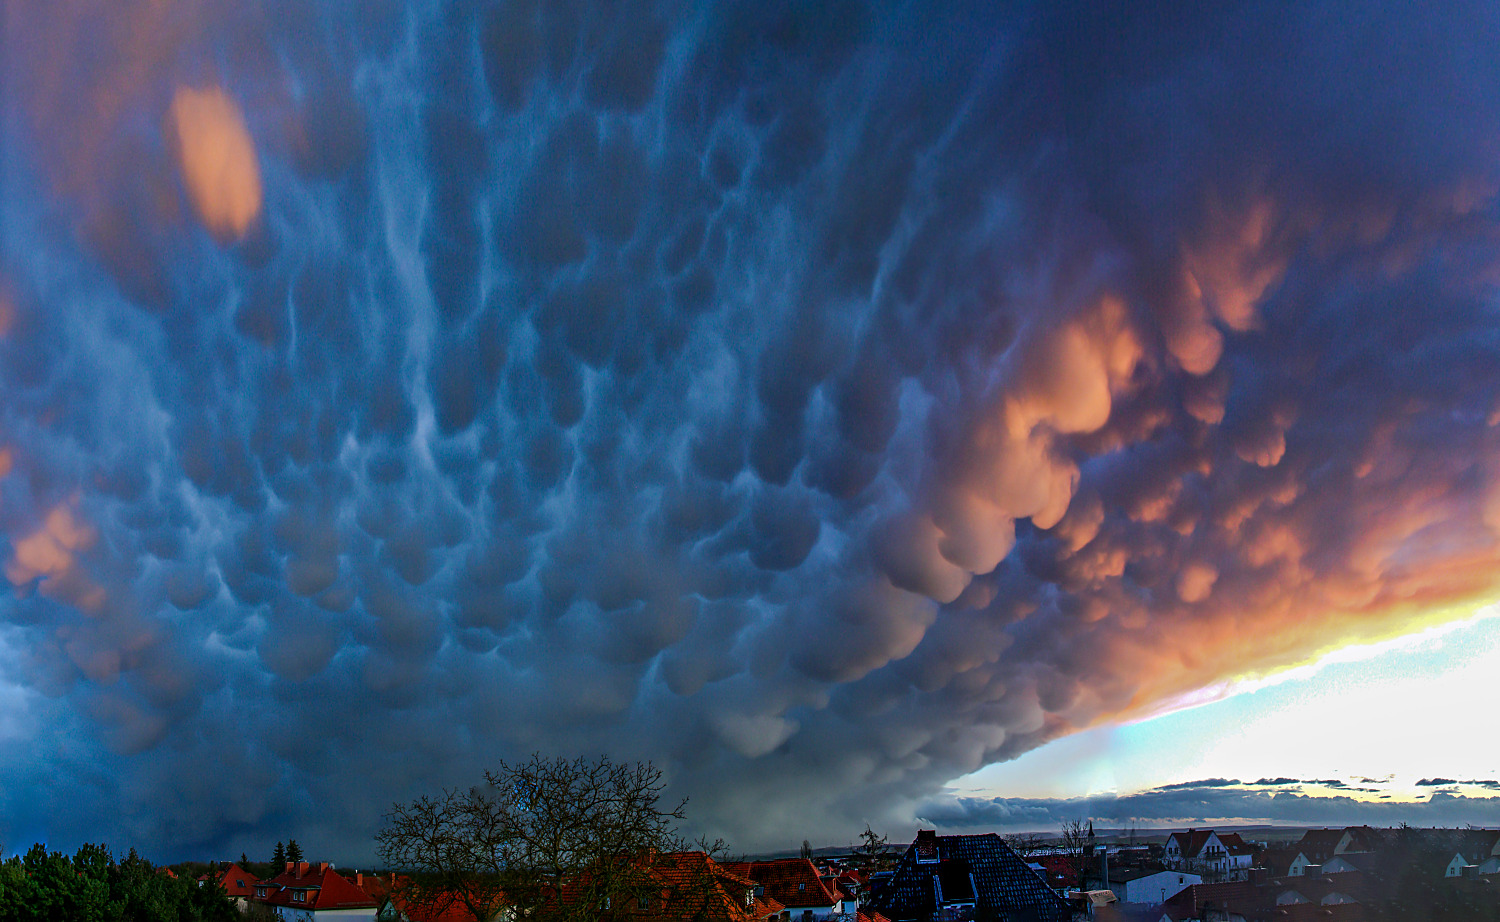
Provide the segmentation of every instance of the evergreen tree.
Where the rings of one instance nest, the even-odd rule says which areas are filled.
[[[249,863],[248,859],[245,853],[243,851],[239,863],[242,868],[246,867]]]
[[[18,922],[158,922],[239,922],[239,912],[217,882],[201,887],[187,876],[168,877],[161,874],[133,850],[117,863],[105,846],[86,843],[71,857],[36,844],[24,855],[0,862],[0,919]]]
[[[286,852],[286,860],[296,863],[303,861],[303,854],[300,846],[294,838],[288,841]]]
[[[273,867],[273,872],[279,872],[284,866],[287,859],[287,853],[284,844],[279,840],[275,848],[272,859]]]

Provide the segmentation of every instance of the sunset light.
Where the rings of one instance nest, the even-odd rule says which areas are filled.
[[[1500,746],[1492,731],[1500,639],[1500,4],[1058,2],[578,2],[16,0],[0,16],[0,897],[49,853],[101,842],[151,860],[265,863],[278,841],[285,899],[343,887],[326,875],[383,870],[388,890],[425,858],[392,828],[456,791],[486,790],[525,815],[533,803],[482,779],[624,772],[681,808],[638,853],[677,853],[697,836],[770,861],[885,834],[940,863],[1000,860],[959,836],[1125,830],[1250,829],[1500,827]],[[761,922],[814,922],[751,895],[725,897]],[[1459,845],[1451,878],[1482,879],[1490,856]],[[978,896],[932,912],[990,922]],[[815,922],[922,921],[819,911]],[[713,870],[737,888],[764,867]],[[1090,900],[1084,878],[1052,896]]]

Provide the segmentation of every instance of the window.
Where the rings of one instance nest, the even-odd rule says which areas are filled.
[[[799,883],[798,886],[799,891],[802,891],[806,889],[806,884],[804,883]]]
[[[244,888],[245,886],[243,879],[237,879],[236,882],[237,887]]]
[[[638,896],[637,901],[637,911],[646,911],[649,907],[649,901],[647,896]]]

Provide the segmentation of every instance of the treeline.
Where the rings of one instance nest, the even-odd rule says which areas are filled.
[[[84,844],[74,856],[49,851],[38,843],[22,856],[14,856],[0,864],[0,922],[53,922],[60,919],[81,922],[237,922],[241,918],[232,901],[215,880],[200,884],[196,879],[167,876],[132,850],[118,862],[104,845]]]

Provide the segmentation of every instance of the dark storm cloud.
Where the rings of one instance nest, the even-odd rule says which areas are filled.
[[[385,805],[534,750],[656,759],[693,801],[694,820],[746,848],[900,819],[946,779],[1088,725],[1139,713],[1229,675],[1277,668],[1340,641],[1400,631],[1425,609],[1482,593],[1495,571],[1500,350],[1494,333],[1498,77],[1490,6],[1057,5],[657,4],[518,3],[245,6],[64,3],[7,12],[0,285],[0,552],[0,836],[8,842],[107,835],[181,853],[261,849],[279,836],[362,856]]]

